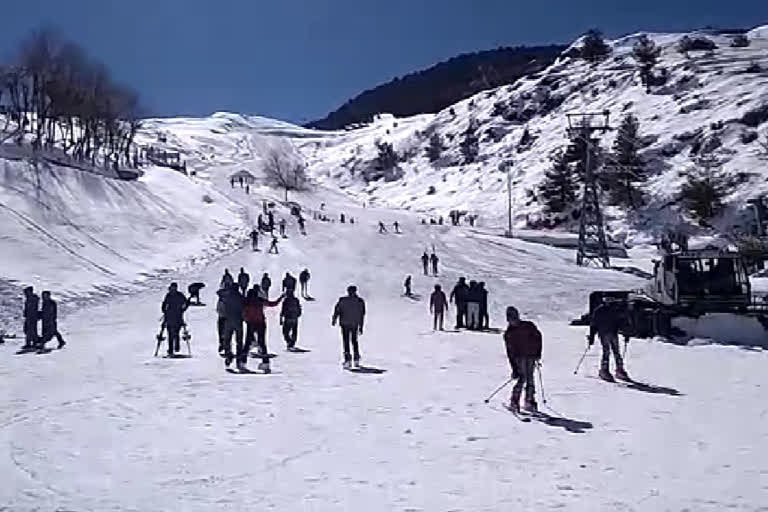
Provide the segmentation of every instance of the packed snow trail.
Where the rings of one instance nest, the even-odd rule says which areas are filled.
[[[361,510],[566,510],[585,511],[646,510],[758,510],[768,502],[768,464],[762,454],[768,439],[763,383],[767,354],[724,346],[681,347],[658,342],[632,341],[626,367],[635,379],[659,386],[654,394],[596,380],[599,348],[592,349],[578,377],[572,371],[584,348],[584,329],[567,327],[567,320],[583,311],[589,289],[637,287],[639,280],[626,274],[575,268],[572,252],[502,238],[464,228],[420,226],[418,217],[343,205],[327,212],[337,218],[340,210],[356,218],[355,225],[307,221],[308,237],[299,236],[293,223],[277,257],[241,249],[194,275],[176,276],[182,290],[192,281],[206,282],[202,295],[206,308],[191,308],[186,317],[192,333],[193,359],[152,358],[164,289],[156,289],[77,312],[59,323],[70,344],[48,355],[12,355],[19,342],[0,345],[0,441],[5,450],[0,455],[0,507],[12,510]],[[459,275],[485,281],[491,293],[491,326],[501,328],[503,307],[513,303],[544,332],[543,377],[551,414],[565,418],[549,424],[518,421],[500,404],[510,396],[508,387],[487,406],[482,400],[510,375],[499,333],[432,333],[427,298],[437,281],[448,293]],[[311,270],[310,294],[318,300],[304,303],[298,345],[312,351],[304,354],[286,353],[275,310],[268,311],[268,346],[280,356],[272,360],[273,375],[229,375],[216,352],[214,294],[225,266],[235,275],[243,265],[255,282],[266,270],[273,278],[273,297],[287,269],[296,276],[305,266]],[[367,302],[368,314],[361,346],[364,365],[387,370],[381,376],[342,371],[340,333],[329,325],[334,302],[354,282]],[[421,275],[420,254],[435,245],[443,274],[438,279]],[[378,219],[390,224],[397,218],[405,234],[376,234]],[[420,301],[402,297],[402,281],[409,272]],[[450,309],[446,325],[452,328],[455,310]]]

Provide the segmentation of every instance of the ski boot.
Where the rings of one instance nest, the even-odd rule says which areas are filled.
[[[61,350],[66,344],[67,343],[63,340],[61,341],[60,341],[57,347],[58,350]]]
[[[616,369],[615,374],[616,379],[627,382],[631,382],[631,379],[626,371],[623,367],[621,367]]]
[[[533,400],[526,400],[524,406],[524,410],[529,413],[534,414],[538,413],[538,408],[537,403]]]
[[[345,359],[343,363],[343,369],[348,370],[352,368],[352,365],[350,360],[349,359]]]
[[[604,380],[608,382],[615,382],[615,379],[607,368],[601,368],[598,375],[600,379]]]
[[[511,399],[509,404],[508,407],[513,413],[517,414],[521,413],[520,412],[519,400],[517,400]]]
[[[360,357],[358,356],[353,359],[352,368],[359,369],[360,367]]]
[[[247,373],[248,371],[248,369],[243,362],[239,361],[237,361],[236,364],[236,368],[238,372],[243,373]]]
[[[232,354],[230,353],[226,353],[225,352],[224,357],[225,366],[228,367],[230,366],[234,358]]]

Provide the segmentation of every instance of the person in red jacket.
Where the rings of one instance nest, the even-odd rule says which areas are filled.
[[[268,300],[261,296],[259,285],[254,285],[247,293],[243,315],[243,319],[246,324],[246,332],[245,343],[242,352],[237,353],[237,364],[238,370],[243,371],[247,369],[246,364],[248,355],[255,336],[259,354],[266,356],[259,365],[258,369],[267,373],[270,371],[268,359],[266,357],[267,352],[266,339],[266,320],[264,312],[264,307],[274,307],[280,304],[284,297],[284,295],[273,301]]]
[[[536,366],[542,355],[542,336],[536,325],[529,321],[521,321],[518,310],[510,305],[506,312],[508,326],[504,334],[504,338],[507,355],[512,371],[512,377],[517,379],[512,391],[510,406],[512,410],[518,412],[520,408],[519,402],[523,388],[525,386],[525,409],[531,412],[537,412],[537,405],[535,399],[535,388],[534,373]]]

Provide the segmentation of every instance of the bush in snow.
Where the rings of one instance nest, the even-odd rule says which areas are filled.
[[[706,37],[700,36],[691,37],[686,35],[679,40],[677,44],[677,51],[687,57],[688,57],[688,53],[692,51],[714,51],[718,46],[712,41]]]
[[[759,126],[764,122],[768,121],[768,102],[756,108],[750,110],[745,113],[740,120],[741,123],[747,126],[755,128]]]
[[[728,180],[714,167],[708,165],[693,170],[687,173],[687,180],[680,190],[679,199],[687,210],[697,218],[702,225],[709,225],[709,222],[723,210],[724,205],[723,201],[728,189]]]
[[[647,35],[642,35],[633,46],[632,55],[638,65],[640,74],[641,81],[646,87],[646,91],[649,93],[653,75],[653,70],[657,64],[661,53],[661,48],[656,45]]]
[[[580,57],[591,62],[597,62],[605,58],[611,51],[610,47],[606,44],[600,31],[596,29],[591,29],[584,35],[582,47],[579,51],[579,57]]]
[[[557,150],[550,156],[551,166],[546,172],[539,190],[539,194],[547,210],[551,213],[560,213],[565,211],[576,199],[576,189],[577,185],[573,170],[567,161],[565,153],[561,150]]]
[[[730,46],[736,48],[748,47],[750,44],[750,40],[746,35],[742,34],[737,34],[739,35],[734,36],[731,42]]]
[[[440,159],[444,150],[446,149],[441,136],[437,133],[433,133],[429,140],[429,144],[426,149],[426,153],[429,161],[434,163]]]
[[[471,118],[469,122],[468,126],[463,135],[463,138],[460,144],[460,151],[463,157],[465,165],[467,164],[475,162],[479,154],[479,138],[477,132],[479,127],[479,123],[475,118]]]

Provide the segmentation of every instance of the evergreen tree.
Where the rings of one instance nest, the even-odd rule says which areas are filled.
[[[639,67],[641,80],[646,87],[647,92],[650,92],[650,86],[652,82],[653,74],[653,70],[658,62],[661,50],[647,35],[642,35],[638,41],[633,46],[632,54]]]
[[[379,171],[387,171],[395,167],[398,161],[398,156],[394,149],[393,144],[388,142],[376,141],[376,145],[378,152],[377,156],[375,160],[374,167]]]
[[[438,133],[433,133],[429,140],[429,144],[426,149],[426,153],[430,161],[431,162],[435,162],[441,158],[443,152],[446,148],[444,145],[442,138]]]
[[[681,188],[679,197],[685,208],[695,216],[701,224],[706,225],[723,210],[724,205],[723,201],[728,189],[728,180],[715,166],[703,161],[701,166],[688,173],[686,182]]]
[[[583,44],[580,50],[580,56],[584,59],[593,62],[599,61],[606,57],[611,51],[610,47],[606,44],[600,31],[596,29],[591,29],[584,35]]]
[[[552,213],[562,213],[576,200],[577,184],[573,168],[569,163],[566,155],[563,151],[559,150],[553,153],[550,157],[552,164],[551,168],[545,172],[545,176],[540,189],[540,195],[548,211]]]
[[[479,137],[477,133],[479,126],[479,124],[475,118],[471,118],[467,128],[463,134],[463,138],[460,144],[460,149],[461,153],[464,158],[464,163],[467,164],[475,162],[479,153]]]
[[[639,132],[639,122],[633,114],[629,113],[621,121],[613,147],[614,166],[615,170],[610,174],[610,178],[607,182],[612,203],[631,208],[635,208],[641,205],[643,201],[643,194],[638,188],[638,183],[645,178],[642,161],[638,154],[640,149]]]

